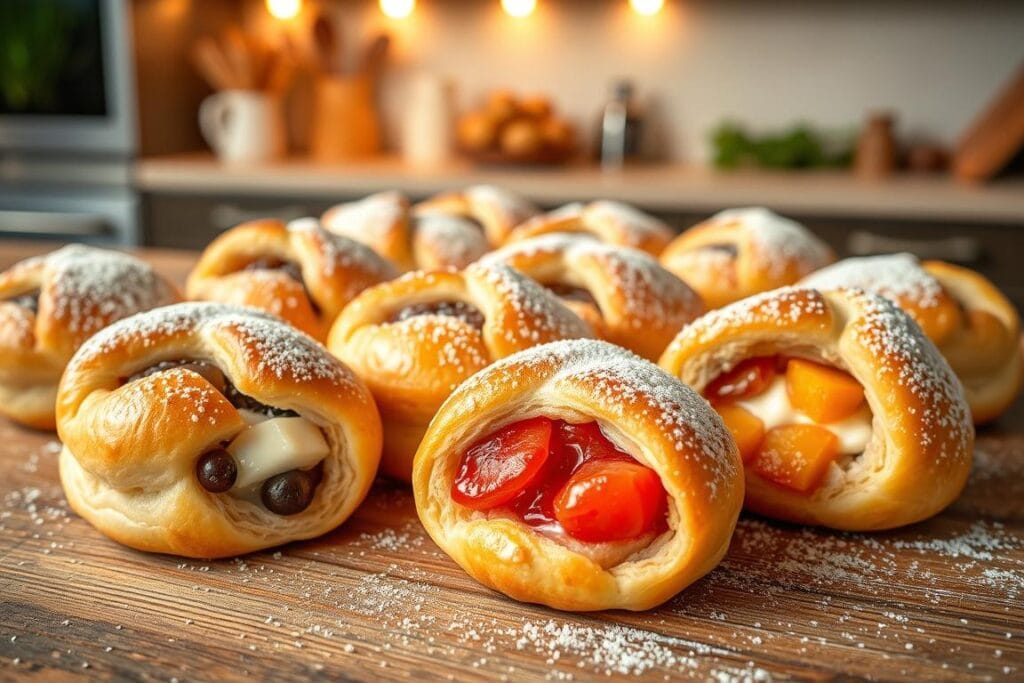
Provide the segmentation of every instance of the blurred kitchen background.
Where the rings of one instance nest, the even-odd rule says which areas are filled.
[[[611,198],[632,203],[682,229],[721,208],[761,204],[803,221],[846,255],[905,250],[967,264],[989,274],[1021,306],[1024,293],[1024,2],[721,0],[3,0],[0,4],[0,239],[41,238],[200,249],[219,231],[252,217],[315,215],[331,204],[390,188],[416,198],[477,182],[503,185],[549,208],[576,199]]]

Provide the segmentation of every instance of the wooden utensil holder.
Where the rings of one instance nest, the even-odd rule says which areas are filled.
[[[316,161],[331,162],[346,161],[374,156],[380,150],[380,132],[372,82],[364,77],[323,76],[318,79],[315,90],[310,147],[312,156]]]

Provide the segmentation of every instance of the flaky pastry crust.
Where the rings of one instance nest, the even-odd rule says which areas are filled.
[[[507,236],[506,243],[512,243],[552,233],[584,233],[589,234],[608,244],[635,248],[657,257],[671,241],[674,232],[669,226],[656,218],[624,203],[606,200],[601,200],[588,203],[572,203],[545,214],[538,215],[520,225]]]
[[[319,343],[269,315],[255,310],[210,303],[190,303],[167,307],[121,321],[96,335],[78,350],[62,380],[58,397],[58,431],[64,447],[60,457],[60,478],[72,508],[108,537],[136,549],[193,557],[220,557],[249,552],[295,540],[316,537],[338,526],[352,513],[368,492],[380,458],[381,422],[367,387],[342,363],[330,355]],[[239,391],[265,404],[295,412],[319,426],[331,450],[323,463],[323,478],[310,505],[297,515],[281,516],[231,493],[213,494],[202,488],[195,474],[198,457],[237,434],[246,426],[243,417],[218,389],[196,372],[181,368],[167,370],[125,383],[125,379],[164,360],[203,360],[215,364]]]
[[[414,208],[414,214],[419,215],[437,213],[461,216],[472,219],[481,225],[491,247],[502,245],[513,228],[538,213],[537,207],[519,195],[504,189],[489,185],[474,185],[461,190],[441,193],[417,204]]]
[[[844,369],[860,382],[873,415],[873,435],[864,453],[844,464],[833,462],[821,486],[804,495],[776,485],[747,469],[746,505],[753,511],[783,520],[855,531],[887,529],[917,522],[938,513],[955,499],[967,481],[973,454],[974,430],[961,385],[940,353],[906,314],[887,299],[852,288],[820,292],[805,288],[785,288],[758,295],[707,314],[682,330],[661,358],[660,366],[700,392],[719,375],[748,357],[779,355],[808,358]]]
[[[499,361],[461,385],[444,404],[426,434],[414,460],[413,487],[419,517],[433,540],[476,580],[515,599],[575,611],[611,609],[645,610],[662,603],[714,568],[726,552],[743,500],[742,467],[736,447],[718,416],[699,396],[652,364],[606,342],[574,340],[540,346]],[[607,568],[515,519],[469,510],[452,501],[450,491],[462,453],[475,441],[509,423],[540,415],[576,422],[597,420],[608,438],[658,474],[669,497],[668,530],[622,562]]]

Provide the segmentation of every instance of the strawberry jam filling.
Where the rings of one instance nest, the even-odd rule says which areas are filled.
[[[618,448],[604,435],[596,422],[573,424],[544,417],[536,417],[507,425],[474,443],[461,457],[451,491],[454,502],[474,510],[504,512],[516,517],[531,527],[556,535],[564,534],[583,543],[602,543],[632,540],[667,529],[667,495],[657,474]]]

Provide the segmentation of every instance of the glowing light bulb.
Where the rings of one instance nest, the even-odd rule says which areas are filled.
[[[265,4],[268,11],[273,17],[282,20],[287,20],[295,18],[300,12],[302,5],[302,0],[266,0]]]
[[[526,17],[533,13],[536,7],[536,0],[502,0],[501,3],[504,10],[508,15],[519,18]]]
[[[661,11],[664,6],[664,0],[630,0],[630,5],[635,12],[641,15],[648,16],[652,16]]]
[[[408,17],[413,12],[416,3],[415,0],[379,0],[379,4],[381,12],[388,17],[394,19],[403,19]]]

